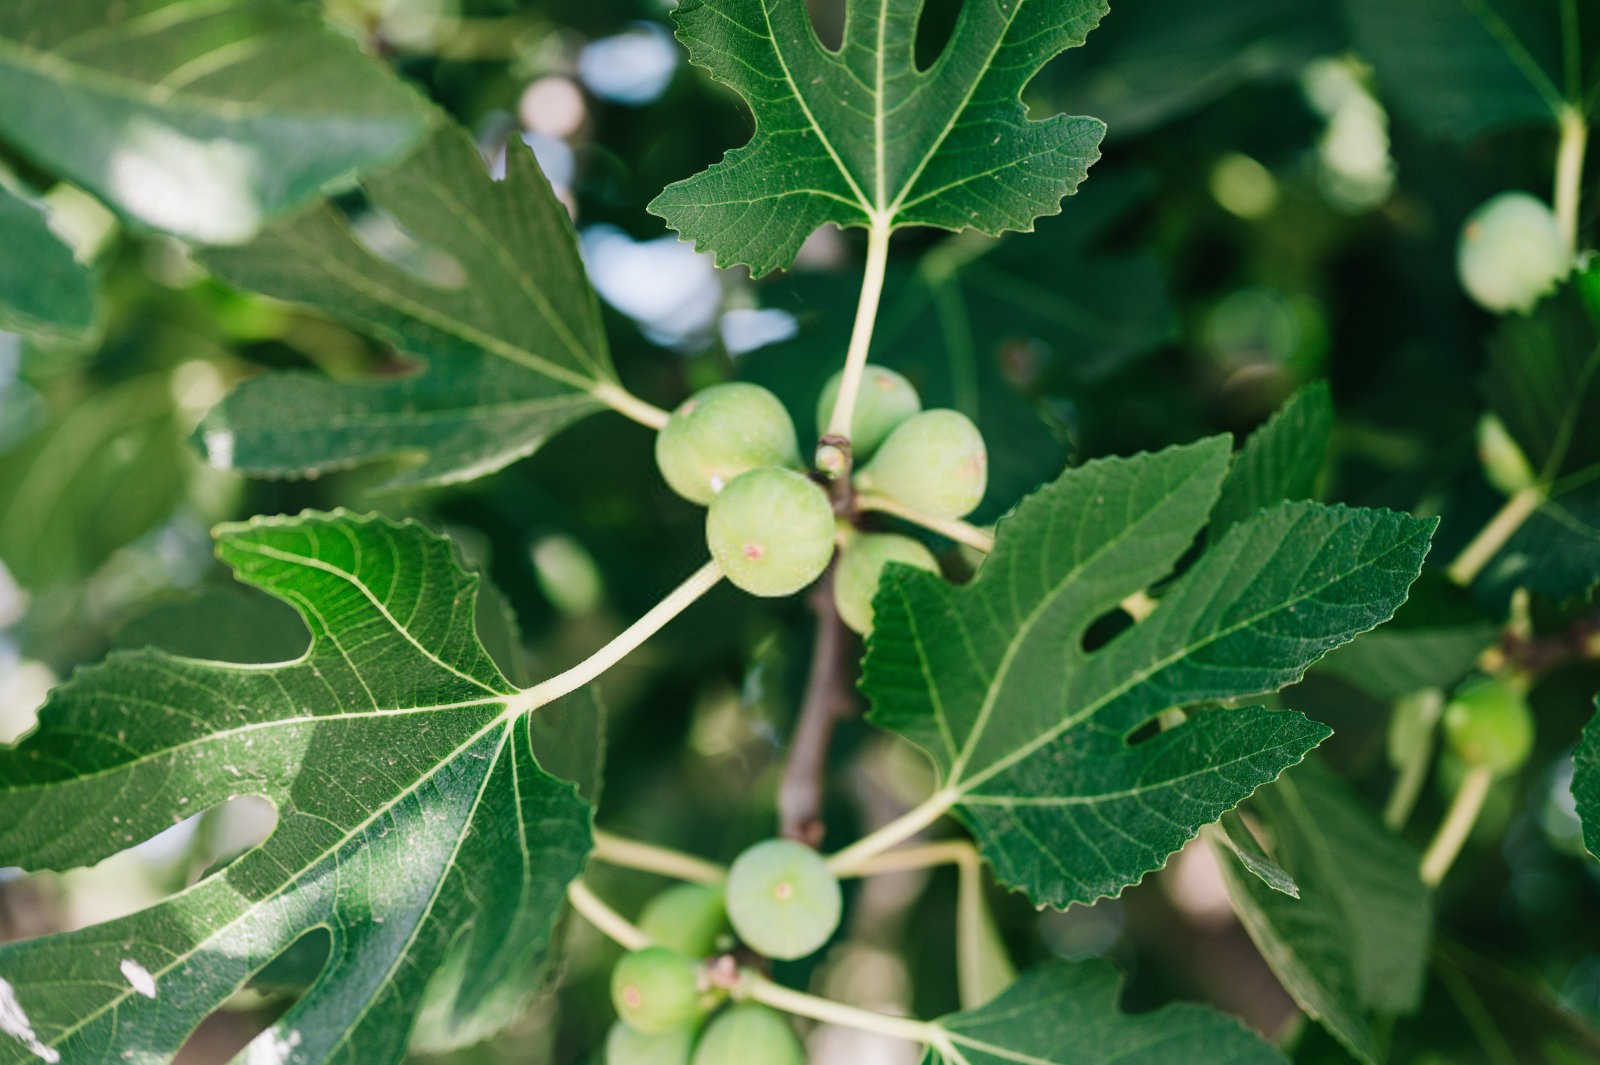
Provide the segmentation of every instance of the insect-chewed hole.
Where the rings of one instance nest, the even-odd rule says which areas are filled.
[[[311,985],[325,966],[331,950],[331,936],[325,928],[315,928],[306,932],[258,970],[240,992],[204,1020],[187,1038],[174,1060],[180,1062],[228,1061],[265,1032],[292,1007]],[[289,1055],[284,1053],[276,1056],[263,1055],[263,1060],[288,1060]],[[273,1049],[289,1051],[294,1048],[281,1046]]]
[[[917,24],[915,46],[915,62],[918,69],[924,71],[930,68],[942,54],[949,43],[964,0],[926,0]]]
[[[1159,718],[1151,718],[1126,735],[1124,741],[1130,747],[1135,747],[1153,738],[1163,732]]]
[[[846,0],[806,0],[806,5],[814,29],[820,41],[827,50],[836,52],[841,49],[846,15]]]
[[[1120,608],[1109,611],[1095,619],[1084,631],[1081,640],[1082,649],[1087,653],[1093,652],[1103,647],[1132,624],[1132,618]]]

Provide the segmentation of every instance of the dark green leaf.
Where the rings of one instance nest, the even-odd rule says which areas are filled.
[[[1223,856],[1224,875],[1240,919],[1283,985],[1308,1014],[1322,1022],[1354,1055],[1373,1065],[1384,1059],[1370,1015],[1408,1013],[1416,1008],[1421,996],[1431,929],[1431,898],[1417,875],[1418,856],[1403,841],[1383,827],[1337,777],[1313,759],[1258,794],[1251,807],[1274,842],[1274,856],[1302,887],[1298,901],[1271,890]]]
[[[1600,712],[1586,727],[1574,755],[1574,772],[1571,789],[1578,813],[1583,825],[1585,844],[1591,854],[1600,858]],[[1597,699],[1597,711],[1600,711],[1600,699]]]
[[[91,333],[96,322],[97,296],[94,277],[88,268],[76,262],[72,248],[51,230],[44,207],[0,184],[0,245],[6,253],[0,257],[0,327],[53,340],[82,339]]]
[[[935,1023],[945,1034],[946,1044],[931,1048],[926,1061],[948,1065],[1164,1065],[1181,1062],[1208,1065],[1282,1065],[1284,1060],[1277,1050],[1234,1019],[1199,1005],[1175,1004],[1135,1016],[1123,1013],[1118,1004],[1121,976],[1107,963],[1099,960],[1077,963],[1054,963],[1032,971],[996,999],[979,1008],[944,1017]]]
[[[119,652],[54,691],[35,733],[16,748],[0,750],[0,863],[51,870],[93,863],[236,795],[260,795],[277,807],[278,822],[268,840],[221,871],[150,909],[102,925],[0,947],[0,968],[38,1046],[0,1040],[0,1061],[20,1063],[58,1052],[64,1061],[168,1060],[199,1022],[308,930],[328,927],[334,946],[326,968],[293,1007],[257,1041],[263,1049],[304,1062],[397,1063],[424,996],[447,1002],[450,1021],[473,1030],[500,1001],[501,987],[536,977],[567,882],[579,872],[588,849],[590,808],[568,783],[546,774],[532,754],[531,721],[472,630],[477,580],[458,566],[450,543],[411,523],[311,513],[220,527],[217,552],[241,579],[294,605],[313,636],[298,659],[266,666],[188,659],[157,651]]]
[[[1268,887],[1291,898],[1300,898],[1300,891],[1292,876],[1266,854],[1238,813],[1234,811],[1224,815],[1220,822],[1220,829],[1209,837],[1215,844],[1225,849],[1237,859],[1243,869],[1255,876]]]
[[[1327,383],[1318,381],[1301,389],[1266,423],[1249,436],[1230,467],[1208,529],[1208,537],[1213,543],[1230,527],[1254,513],[1280,501],[1313,498],[1316,494],[1316,483],[1324,465],[1333,424],[1333,407]]]
[[[0,98],[28,104],[0,109],[0,133],[41,165],[81,185],[140,223],[198,241],[218,243],[247,239],[264,220],[315,195],[328,183],[402,152],[423,132],[428,116],[423,101],[344,38],[323,28],[314,10],[280,0],[216,3],[203,0],[147,0],[109,5],[102,0],[13,0],[0,7]]]
[[[1449,689],[1472,669],[1479,655],[1498,639],[1498,627],[1486,624],[1472,624],[1441,628],[1402,628],[1389,625],[1329,654],[1318,666],[1319,671],[1329,673],[1381,700],[1394,700],[1424,688]]]
[[[1002,880],[1026,891],[1034,903],[1060,906],[1116,893],[1160,865],[1193,834],[1305,756],[1329,731],[1299,714],[1253,707],[1197,713],[1186,723],[1131,745],[1128,738],[1164,709],[1274,690],[1294,681],[1323,653],[1389,618],[1420,569],[1434,523],[1387,512],[1289,502],[1240,523],[1165,591],[1153,613],[1091,653],[1084,650],[1085,632],[1124,598],[1166,576],[1199,530],[1215,500],[1230,456],[1226,437],[1152,454],[1088,462],[1029,498],[999,526],[997,546],[970,585],[958,586],[892,566],[879,586],[862,687],[872,699],[871,719],[920,745],[942,776],[938,799],[958,811]]]
[[[385,259],[333,205],[322,205],[270,227],[245,247],[211,250],[203,260],[228,280],[247,288],[317,307],[427,362],[409,376],[345,383],[303,373],[270,374],[245,383],[204,419],[196,437],[212,463],[263,476],[305,475],[393,456],[413,461],[389,486],[450,483],[483,475],[532,452],[556,431],[606,405],[598,396],[619,393],[593,291],[585,279],[569,217],[527,149],[515,140],[508,150],[506,179],[494,182],[466,133],[452,127],[438,132],[402,163],[364,182],[370,201],[404,230],[393,239],[414,252],[410,262]]]
[[[742,95],[755,116],[752,141],[699,174],[668,186],[649,207],[675,230],[716,254],[719,265],[746,264],[758,275],[790,264],[804,239],[819,226],[924,225],[989,233],[1030,229],[1035,218],[1056,212],[1096,159],[1104,126],[1099,120],[1058,115],[1032,122],[1019,95],[1043,63],[1082,42],[1107,10],[1104,0],[1018,0],[1009,4],[963,4],[944,54],[924,71],[913,62],[921,0],[847,0],[843,46],[836,54],[821,46],[803,4],[776,0],[686,0],[673,12],[679,34],[693,61]]]

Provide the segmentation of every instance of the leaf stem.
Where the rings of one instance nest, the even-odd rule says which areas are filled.
[[[1554,212],[1568,252],[1575,255],[1577,248],[1577,235],[1583,167],[1588,131],[1584,113],[1577,105],[1569,103],[1562,108],[1559,116],[1560,138],[1557,153],[1554,199]]]
[[[1422,859],[1419,874],[1422,881],[1430,887],[1437,886],[1450,868],[1469,835],[1489,792],[1493,779],[1493,771],[1486,766],[1478,766],[1471,769],[1462,781],[1445,817]]]
[[[651,945],[651,938],[594,894],[581,878],[569,882],[567,889],[568,901],[578,913],[596,928],[628,950],[639,950]]]
[[[594,397],[630,419],[652,429],[659,430],[665,425],[669,417],[669,412],[644,401],[614,382],[602,381],[597,383],[590,392]]]
[[[1444,694],[1437,689],[1427,689],[1406,699],[1416,699],[1418,708],[1426,724],[1426,732],[1423,740],[1408,755],[1393,786],[1383,814],[1385,826],[1397,831],[1404,826],[1414,807],[1431,762],[1435,747],[1435,730],[1444,706]],[[1401,702],[1396,708],[1395,713],[1400,713]]]
[[[923,830],[941,817],[957,801],[958,793],[949,787],[935,793],[918,805],[866,836],[829,857],[828,864],[836,876],[864,875],[861,871],[872,859]]]
[[[985,553],[993,552],[995,541],[993,533],[958,519],[940,518],[920,512],[886,496],[864,493],[856,495],[856,504],[859,509],[884,513],[919,526]]]
[[[881,1034],[923,1044],[945,1045],[945,1033],[938,1025],[863,1009],[784,987],[751,970],[746,970],[735,994],[740,997],[750,998],[785,1012],[823,1022]]]
[[[1449,565],[1446,572],[1451,581],[1463,587],[1470,585],[1482,569],[1544,501],[1546,492],[1542,486],[1535,485],[1526,487],[1513,494],[1493,517],[1474,537]]]
[[[596,827],[593,832],[594,843],[591,858],[616,866],[654,873],[686,881],[713,885],[722,883],[726,878],[726,869],[720,865],[680,851],[620,836]]]
[[[857,310],[838,392],[828,425],[827,435],[849,439],[860,383],[867,360],[885,276],[891,227],[887,220],[874,217],[868,231],[867,255]]]
[[[643,643],[718,583],[723,573],[714,561],[709,561],[625,630],[581,663],[559,674],[520,692],[507,705],[510,714],[526,712],[547,704],[591,682]]]

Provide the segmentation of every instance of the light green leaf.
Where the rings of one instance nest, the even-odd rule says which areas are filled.
[[[718,265],[746,264],[758,275],[790,264],[804,239],[821,224],[972,228],[988,234],[1029,229],[1036,218],[1057,212],[1097,158],[1104,125],[1096,119],[1061,116],[1031,121],[1019,93],[1048,60],[1083,41],[1107,10],[1105,0],[1036,0],[962,5],[947,47],[927,70],[918,70],[913,57],[922,0],[847,0],[843,47],[832,53],[819,42],[804,4],[790,0],[686,0],[673,12],[679,35],[694,62],[740,93],[753,111],[756,130],[750,142],[694,177],[669,185],[649,207],[686,238],[715,251]]]
[[[946,1035],[945,1045],[931,1047],[926,1062],[947,1065],[1165,1065],[1182,1062],[1209,1065],[1284,1065],[1279,1052],[1236,1020],[1199,1004],[1173,1004],[1138,1016],[1123,1013],[1118,1004],[1122,976],[1108,963],[1097,960],[1078,963],[1053,963],[1030,972],[999,997],[979,1008],[947,1016],[934,1023]]]
[[[1255,876],[1265,885],[1275,891],[1292,898],[1300,898],[1300,890],[1293,877],[1267,855],[1237,812],[1233,811],[1223,816],[1217,830],[1211,831],[1208,838],[1217,846],[1226,849],[1240,864],[1243,869]]]
[[[326,966],[292,1008],[256,1041],[256,1049],[303,1062],[398,1063],[422,999],[448,1002],[451,1021],[473,1029],[504,983],[536,978],[567,882],[580,871],[590,844],[590,808],[569,784],[544,772],[531,749],[531,723],[472,629],[477,579],[459,568],[449,542],[409,522],[311,513],[220,527],[217,552],[242,580],[294,605],[313,635],[298,659],[267,665],[242,665],[178,657],[159,651],[118,652],[54,691],[36,732],[16,748],[0,749],[0,864],[54,870],[93,863],[235,795],[259,795],[276,805],[278,824],[265,842],[219,872],[148,910],[84,930],[0,946],[0,973],[32,1037],[0,1040],[0,1062],[168,1060],[199,1022],[310,929],[331,929],[333,948]]]
[[[111,5],[100,0],[13,0],[0,7],[0,98],[29,104],[0,109],[0,134],[44,167],[79,184],[142,224],[201,242],[224,243],[247,239],[262,221],[317,194],[328,183],[402,152],[423,132],[428,116],[422,99],[342,37],[324,28],[313,9],[277,0],[244,3],[209,0],[139,0]]]
[[[1571,788],[1579,817],[1583,824],[1584,842],[1591,855],[1600,857],[1600,698],[1596,698],[1597,714],[1586,727],[1574,754],[1574,773]]]
[[[1375,67],[1379,83],[1410,120],[1433,134],[1466,140],[1490,131],[1532,124],[1555,124],[1567,103],[1591,111],[1596,103],[1596,56],[1600,54],[1600,20],[1576,17],[1580,6],[1568,0],[1345,0],[1357,49]]]
[[[71,247],[51,230],[45,207],[0,183],[0,245],[6,252],[0,259],[0,327],[50,340],[82,340],[92,333],[97,317],[97,294],[95,280],[90,270],[76,261]]]
[[[936,801],[956,809],[1002,880],[1025,891],[1036,904],[1061,906],[1114,894],[1164,863],[1171,852],[1325,739],[1330,730],[1296,713],[1256,707],[1199,712],[1183,724],[1130,745],[1129,738],[1165,709],[1274,690],[1294,681],[1326,651],[1389,618],[1421,567],[1434,523],[1387,512],[1289,502],[1240,523],[1165,591],[1153,613],[1091,653],[1082,642],[1091,625],[1129,595],[1166,576],[1192,541],[1215,501],[1229,458],[1229,440],[1219,437],[1153,454],[1088,462],[1027,499],[998,527],[996,547],[972,582],[962,587],[892,566],[879,586],[862,687],[872,700],[871,720],[914,741],[931,757],[942,779]]]
[[[1207,536],[1214,543],[1227,529],[1257,511],[1281,501],[1314,498],[1318,478],[1325,463],[1333,424],[1332,398],[1325,382],[1315,382],[1299,390],[1263,425],[1251,434],[1233,461],[1212,514]]]
[[[1384,828],[1336,776],[1313,759],[1256,796],[1250,807],[1274,842],[1274,855],[1302,887],[1298,901],[1271,890],[1254,877],[1244,876],[1230,858],[1219,855],[1231,897],[1244,926],[1284,986],[1307,1013],[1325,1025],[1357,1058],[1374,1065],[1384,1059],[1370,1015],[1410,1013],[1420,1002],[1431,930],[1431,901],[1417,874],[1418,857],[1405,842]]]
[[[363,182],[367,195],[380,211],[353,223],[328,203],[272,226],[245,247],[210,250],[202,259],[234,284],[321,309],[427,362],[412,375],[375,381],[341,382],[306,373],[273,373],[245,383],[209,414],[195,437],[212,464],[267,476],[309,475],[383,458],[403,458],[411,463],[388,486],[445,484],[484,475],[534,451],[555,432],[606,405],[604,397],[620,395],[595,299],[583,273],[570,220],[525,145],[512,141],[504,181],[493,181],[470,138],[454,127],[435,132],[412,156]],[[393,245],[380,254],[374,233],[381,230]]]

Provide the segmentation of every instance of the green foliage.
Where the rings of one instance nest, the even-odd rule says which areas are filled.
[[[1591,855],[1600,857],[1600,725],[1595,724],[1600,718],[1598,714],[1585,729],[1574,755],[1574,773],[1571,789],[1579,817],[1583,821],[1584,841]],[[1596,708],[1600,709],[1599,699]]]
[[[1056,213],[1096,160],[1104,126],[1096,119],[1056,116],[1040,121],[1029,120],[1019,95],[1041,66],[1062,51],[1080,45],[1107,10],[1103,0],[1023,0],[1010,6],[965,6],[940,60],[924,71],[913,62],[920,0],[848,1],[843,46],[835,53],[821,47],[803,6],[767,0],[692,0],[677,7],[673,17],[692,60],[743,96],[756,118],[753,139],[698,175],[670,185],[649,205],[671,228],[716,253],[718,265],[747,264],[757,276],[790,265],[805,238],[820,225],[897,227],[916,224],[989,233],[1028,229],[1037,217]]]
[[[860,534],[851,539],[839,553],[833,588],[834,603],[842,620],[858,633],[865,635],[871,632],[873,620],[872,602],[885,567],[891,563],[908,565],[936,574],[940,571],[935,556],[919,541],[897,534]]]
[[[28,869],[64,869],[96,862],[192,814],[239,795],[262,795],[277,808],[278,822],[267,841],[216,875],[150,909],[103,925],[0,947],[0,962],[40,1043],[70,1060],[92,1060],[130,1050],[163,1060],[242,984],[314,927],[333,929],[338,948],[317,980],[271,1031],[315,1061],[398,1062],[425,991],[452,1003],[452,1019],[465,1024],[505,981],[531,981],[538,973],[566,882],[580,870],[589,846],[589,808],[571,785],[545,773],[531,750],[529,720],[508,703],[515,692],[473,633],[476,580],[455,562],[450,544],[416,525],[337,514],[264,519],[218,529],[217,551],[239,578],[295,606],[312,635],[301,658],[270,666],[232,665],[150,651],[120,652],[57,690],[28,741],[0,756],[0,854]],[[25,1046],[7,1040],[0,1060],[29,1061]]]
[[[311,475],[381,458],[410,458],[410,466],[389,480],[389,486],[443,484],[481,476],[532,452],[563,427],[605,406],[595,392],[618,388],[593,291],[586,282],[570,221],[526,148],[508,148],[505,180],[492,181],[473,143],[457,128],[434,132],[410,157],[363,182],[364,190],[378,212],[351,221],[329,202],[269,227],[246,246],[208,251],[205,263],[234,284],[324,310],[426,363],[410,374],[371,381],[341,382],[299,372],[270,374],[245,383],[209,414],[197,432],[197,442],[213,465],[265,476]],[[396,224],[405,232],[384,238],[383,228]]]
[[[1320,655],[1390,617],[1423,563],[1433,523],[1391,513],[1291,502],[1240,523],[1165,591],[1154,614],[1096,651],[1084,651],[1083,636],[1092,621],[1167,574],[1216,501],[1230,455],[1224,438],[1148,455],[1091,461],[1029,498],[999,527],[997,547],[972,583],[958,588],[911,569],[891,570],[875,602],[876,622],[864,667],[863,688],[873,700],[871,720],[914,741],[936,763],[942,789],[1003,881],[1026,892],[1036,904],[1060,906],[1116,894],[1156,867],[1198,830],[1298,761],[1329,733],[1300,714],[1253,707],[1214,710],[1131,746],[1126,739],[1165,708],[1274,690],[1297,679]]]
[[[1314,759],[1259,793],[1249,807],[1273,842],[1273,856],[1302,889],[1297,899],[1272,889],[1258,877],[1240,876],[1241,866],[1219,854],[1236,913],[1277,976],[1302,1009],[1319,1021],[1358,1059],[1369,1064],[1386,1060],[1374,1014],[1385,1017],[1413,1011],[1420,1000],[1429,947],[1430,899],[1417,874],[1417,853],[1381,825],[1335,775]]]
[[[0,97],[30,103],[0,112],[0,135],[33,160],[86,188],[137,223],[196,240],[226,244],[248,238],[263,221],[316,195],[326,184],[401,153],[421,135],[428,119],[424,102],[300,5],[281,0],[253,3],[153,0],[110,6],[98,0],[20,0],[0,10]]]
[[[91,272],[75,260],[73,249],[51,230],[45,206],[0,182],[0,242],[8,251],[0,266],[0,326],[28,334],[50,338],[82,338],[93,332],[97,311],[97,297]]]
[[[837,930],[842,910],[842,897],[838,881],[820,856],[810,848],[790,840],[774,839],[746,848],[730,868],[726,890],[728,914],[739,937],[754,950],[776,959],[795,959],[809,955],[822,946]]]
[[[1235,1021],[1193,1005],[1172,1005],[1136,1016],[1123,1015],[1117,1007],[1121,978],[1106,962],[1094,961],[1073,964],[1056,962],[1034,970],[993,1001],[977,1009],[943,1017],[937,1023],[948,1042],[929,1051],[928,1065],[995,1065],[1021,1061],[1051,1065],[1147,1065],[1180,1061],[1206,1062],[1210,1065],[1280,1065],[1285,1060],[1275,1049]]]
[[[1234,525],[1266,507],[1282,501],[1315,498],[1318,478],[1326,463],[1333,418],[1332,402],[1326,383],[1317,383],[1300,390],[1245,442],[1229,468],[1208,525],[1208,539],[1213,543]]]

